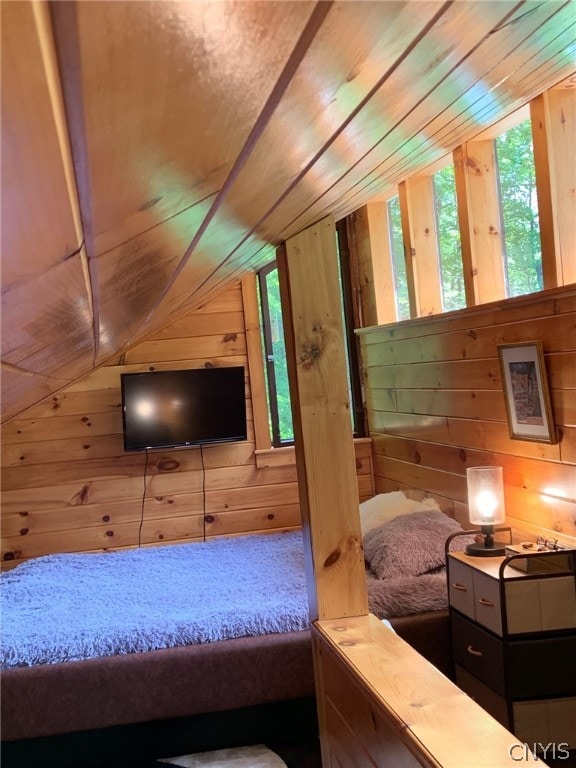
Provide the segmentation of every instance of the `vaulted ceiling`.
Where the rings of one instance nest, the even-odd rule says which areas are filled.
[[[2,419],[15,415],[189,309],[199,306],[227,283],[273,259],[275,245],[328,213],[345,216],[574,72],[576,57],[576,5],[574,0],[515,1],[495,0],[345,2],[185,0],[89,0],[42,3],[2,1]]]

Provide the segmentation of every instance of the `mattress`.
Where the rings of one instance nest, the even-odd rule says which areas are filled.
[[[222,538],[205,542],[99,554],[52,555],[27,562],[2,575],[2,741],[14,741],[233,709],[311,697],[315,690],[302,536],[300,532]],[[450,675],[448,627],[443,574],[432,574],[415,588],[400,578],[387,583],[368,574],[369,603],[386,619],[396,612],[419,615],[391,619],[395,630],[441,670]]]
[[[51,664],[200,644],[229,639],[305,630],[309,623],[302,537],[300,531],[275,534],[216,539],[205,542],[93,554],[57,554],[33,559],[2,575],[0,582],[0,604],[3,617],[0,646],[0,664],[2,669],[40,664]]]

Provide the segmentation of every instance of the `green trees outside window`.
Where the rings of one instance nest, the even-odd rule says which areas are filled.
[[[496,144],[504,249],[504,262],[508,296],[515,296],[543,290],[542,260],[531,127],[530,120],[526,120],[497,138]]]
[[[530,120],[526,120],[496,138],[495,142],[500,203],[500,229],[502,233],[502,256],[506,278],[507,296],[515,296],[543,290],[542,260],[532,139]],[[437,227],[439,268],[441,276],[442,304],[445,312],[466,307],[458,213],[453,165],[449,164],[433,175],[434,201]],[[396,308],[398,321],[410,318],[399,197],[395,196],[387,201],[391,257],[394,275]]]
[[[399,197],[395,196],[387,201],[387,209],[390,238],[390,249],[392,260],[395,290],[396,311],[398,320],[410,319],[410,312],[403,239]]]
[[[259,294],[262,323],[262,336],[267,388],[269,421],[273,446],[279,446],[292,443],[294,438],[283,326],[279,285],[276,263],[271,263],[258,272],[259,282]]]
[[[442,300],[443,310],[448,311],[462,308],[466,306],[460,235],[454,174],[454,167],[450,164],[435,173],[433,177],[435,210],[438,238],[439,265],[441,277]]]

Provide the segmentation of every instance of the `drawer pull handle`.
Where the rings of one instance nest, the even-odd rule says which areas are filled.
[[[466,587],[463,585],[459,583],[453,583],[453,588],[459,591],[467,592],[468,591]]]
[[[483,655],[484,654],[480,651],[476,650],[470,645],[467,647],[467,651],[472,655],[478,657],[482,657]]]
[[[494,603],[491,601],[484,598],[479,598],[478,601],[481,605],[488,607],[495,607]]]

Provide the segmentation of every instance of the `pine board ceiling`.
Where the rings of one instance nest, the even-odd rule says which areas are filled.
[[[574,1],[512,2],[496,0],[341,2],[116,0],[36,2],[1,2],[2,26],[2,420],[12,417],[188,310],[200,306],[230,282],[272,260],[276,244],[331,212],[340,219],[573,73],[576,68],[576,5]]]

